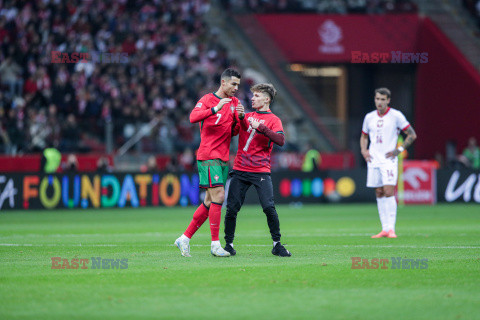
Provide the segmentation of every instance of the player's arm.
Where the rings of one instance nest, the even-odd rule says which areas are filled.
[[[243,105],[239,103],[236,108],[235,119],[239,124],[239,130],[242,129],[246,131],[248,130],[249,124],[249,123],[246,118],[244,107]]]
[[[255,129],[263,134],[268,137],[271,141],[280,146],[283,146],[285,143],[285,137],[282,131],[276,132],[275,132],[269,128],[264,124],[262,124],[256,121],[252,121],[251,124],[253,129]]]
[[[406,137],[403,144],[403,145],[386,154],[387,158],[393,158],[397,156],[411,145],[412,145],[415,140],[416,140],[417,136],[413,128],[414,127],[408,126],[407,128],[402,131],[406,134]]]
[[[240,128],[240,124],[236,121],[234,121],[232,127],[232,136],[235,136],[239,134]]]
[[[247,121],[245,112],[244,107],[242,104],[238,104],[236,108],[235,118],[238,122],[240,125],[239,129],[242,129],[246,131],[248,130],[250,123]]]
[[[249,126],[250,124],[246,118],[242,119],[244,120],[240,120],[240,123],[239,121],[242,130],[247,131],[248,131]]]
[[[225,98],[220,100],[217,106],[209,108],[206,106],[199,103],[195,107],[192,111],[190,115],[190,122],[192,123],[196,123],[201,121],[205,119],[210,116],[215,114],[222,109],[225,104],[231,101],[231,99],[229,98]]]
[[[368,147],[368,143],[369,139],[368,134],[367,134],[362,131],[361,138],[360,136],[360,141],[361,153],[364,158],[367,162],[371,162],[372,159],[369,153]]]
[[[413,144],[413,143],[417,138],[416,132],[414,131],[413,127],[410,126],[403,131],[406,135],[407,135],[405,139],[403,144],[403,148],[406,149]]]

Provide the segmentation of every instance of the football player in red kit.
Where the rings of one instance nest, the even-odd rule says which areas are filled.
[[[200,99],[190,114],[190,123],[199,123],[201,134],[201,142],[197,154],[197,163],[200,181],[200,187],[206,189],[206,193],[204,201],[196,210],[190,223],[185,232],[175,241],[175,245],[179,248],[182,256],[190,257],[190,250],[189,241],[205,221],[209,218],[212,241],[211,246],[212,255],[224,258],[231,255],[222,248],[219,239],[219,230],[221,219],[221,210],[225,195],[224,188],[228,175],[228,165],[231,137],[236,134],[235,129],[239,129],[239,113],[244,117],[244,108],[234,96],[238,89],[241,76],[239,72],[229,68],[224,71],[221,76],[221,85],[216,92],[207,94]]]
[[[240,132],[238,149],[231,177],[227,201],[227,212],[225,218],[225,235],[226,245],[224,249],[232,255],[236,254],[233,245],[237,214],[243,204],[247,190],[252,184],[256,188],[264,213],[265,213],[273,242],[272,254],[288,258],[291,254],[280,242],[280,229],[278,215],[275,208],[271,175],[271,154],[273,147],[273,143],[283,147],[285,141],[282,123],[280,119],[270,111],[270,106],[276,94],[274,86],[270,84],[258,84],[250,88],[253,94],[252,107],[256,110],[245,115],[244,119],[240,120]]]

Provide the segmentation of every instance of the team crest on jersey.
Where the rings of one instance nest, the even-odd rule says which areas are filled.
[[[383,119],[381,119],[377,121],[377,127],[380,127],[378,128],[383,127],[383,121],[384,123]]]
[[[200,108],[202,105],[202,103],[200,102],[196,104],[198,105],[195,106],[195,108]]]
[[[214,178],[217,183],[219,179],[219,176],[217,175],[215,175]]]
[[[249,117],[248,120],[249,122],[250,120],[251,119],[260,123],[263,124],[265,123],[265,120],[263,119],[258,119],[254,117]]]

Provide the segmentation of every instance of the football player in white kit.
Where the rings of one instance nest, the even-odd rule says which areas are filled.
[[[379,234],[372,236],[372,238],[379,238],[383,237],[396,238],[395,227],[397,208],[397,203],[394,194],[395,187],[397,183],[398,171],[398,162],[397,155],[410,146],[417,137],[415,132],[403,114],[398,110],[389,107],[391,93],[389,89],[385,88],[376,89],[374,98],[376,110],[367,114],[364,119],[360,141],[361,153],[364,158],[367,162],[368,169],[367,176],[367,187],[375,188],[378,209],[382,230]],[[400,131],[403,131],[406,135],[403,145],[397,148],[397,142]],[[370,146],[367,145],[370,138]]]

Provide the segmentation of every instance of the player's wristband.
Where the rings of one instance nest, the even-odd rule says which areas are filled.
[[[239,119],[242,120],[245,118],[245,114],[242,115],[244,116],[240,116],[239,114]]]
[[[404,147],[402,146],[398,147],[397,149],[399,152],[400,153],[404,151]]]
[[[218,109],[216,105],[215,107],[211,107],[213,108],[211,109],[213,114],[217,113],[218,111]]]

